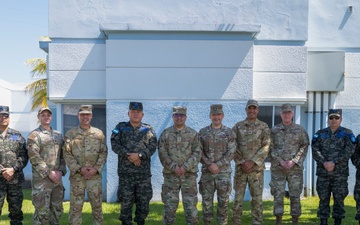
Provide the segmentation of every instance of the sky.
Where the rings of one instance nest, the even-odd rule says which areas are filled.
[[[31,58],[45,58],[46,56],[45,52],[39,48],[39,40],[41,36],[48,36],[48,0],[11,0],[7,1],[1,1],[0,12],[0,79],[4,80],[11,83],[27,83],[31,82],[31,67],[25,65],[25,61]]]

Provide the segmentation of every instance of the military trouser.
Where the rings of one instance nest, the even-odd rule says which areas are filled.
[[[229,173],[214,174],[210,173],[202,173],[199,184],[199,191],[202,196],[202,201],[203,217],[204,223],[210,223],[213,218],[213,205],[215,191],[217,194],[217,199],[218,203],[217,208],[217,223],[215,224],[222,225],[227,225],[228,218],[229,196],[231,192],[231,174]]]
[[[333,196],[334,202],[332,216],[334,218],[344,218],[345,216],[344,200],[348,194],[348,176],[318,176],[316,183],[316,190],[318,194],[320,200],[319,207],[317,214],[319,218],[330,218],[330,203],[331,193]]]
[[[134,202],[136,207],[134,221],[138,224],[145,224],[145,220],[149,212],[149,203],[153,195],[151,181],[151,174],[119,174],[119,185],[117,195],[121,206],[121,210],[119,219],[124,224],[132,225],[132,209]]]
[[[196,181],[197,175],[196,173],[186,173],[184,177],[179,177],[174,174],[164,174],[164,183],[162,186],[162,194],[161,192],[162,201],[164,204],[164,209],[163,220],[164,224],[175,224],[176,216],[176,211],[178,207],[179,201],[179,192],[181,191],[185,217],[188,225],[198,225],[198,214],[197,205],[198,201],[197,192],[198,194]]]
[[[32,202],[34,206],[35,210],[33,217],[33,225],[44,225],[48,224],[55,225],[60,224],[60,218],[63,212],[63,208],[64,188],[62,182],[58,184],[53,183],[49,178],[39,179],[33,178],[32,183]]]
[[[357,169],[356,176],[356,180],[354,190],[354,198],[356,202],[356,206],[357,212],[355,218],[356,220],[360,220],[360,169]]]
[[[298,166],[294,165],[293,169],[287,170],[271,170],[271,181],[270,183],[271,193],[274,197],[274,208],[273,213],[276,217],[284,214],[284,202],[286,182],[288,182],[289,193],[290,199],[290,215],[293,216],[298,217],[301,215],[301,211],[300,196],[302,192],[303,188],[303,171]]]
[[[69,219],[68,221],[70,225],[82,225],[82,210],[84,202],[85,189],[86,189],[88,198],[92,209],[93,223],[95,225],[103,225],[102,202],[102,183],[101,178],[86,180],[81,176],[77,175],[70,178],[70,204]]]
[[[21,183],[15,184],[9,184],[2,178],[0,178],[0,214],[1,216],[1,212],[4,202],[5,196],[8,203],[9,217],[11,222],[9,223],[12,225],[22,225],[23,217],[22,207],[23,197],[22,187]]]
[[[254,225],[261,224],[263,220],[263,207],[262,198],[264,178],[264,170],[256,171],[249,174],[244,173],[240,168],[237,168],[234,179],[234,185],[235,195],[233,207],[233,220],[232,225],[240,225],[242,220],[241,220],[243,209],[243,205],[246,188],[246,184],[248,184],[250,192],[251,197],[251,204],[252,224]]]

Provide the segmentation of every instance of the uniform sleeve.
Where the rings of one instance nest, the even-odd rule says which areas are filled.
[[[268,126],[266,124],[266,127],[260,132],[262,132],[261,137],[261,147],[255,154],[251,160],[256,164],[258,165],[262,165],[268,155],[270,146],[270,130]]]
[[[40,138],[37,134],[35,130],[28,136],[27,143],[28,155],[31,163],[33,167],[39,175],[43,178],[47,177],[49,175],[50,171],[49,167],[46,164],[40,154],[41,147],[40,146]]]
[[[26,142],[24,138],[19,133],[21,140],[19,144],[19,155],[17,157],[16,165],[13,165],[17,167],[18,167],[19,171],[22,171],[26,166],[28,162],[28,152],[26,146]]]
[[[205,153],[204,155],[204,141],[202,137],[204,134],[205,130],[201,129],[199,132],[199,141],[201,152],[202,152],[200,162],[201,160],[201,163],[205,165],[207,167],[208,167],[212,164],[212,160],[211,162]]]
[[[63,154],[65,162],[69,169],[71,173],[72,174],[74,174],[83,166],[79,165],[72,152],[72,148],[71,143],[72,139],[71,135],[67,133],[64,138]]]
[[[293,157],[293,161],[298,165],[301,167],[302,166],[305,159],[307,155],[309,143],[309,138],[307,133],[302,127],[301,137],[301,141],[299,150],[295,156]]]
[[[100,144],[99,148],[100,148],[99,156],[97,161],[94,167],[98,172],[100,175],[102,172],[102,170],[106,161],[108,153],[107,145],[106,145],[104,133],[103,135],[102,131],[100,137],[101,139]]]
[[[231,129],[228,136],[228,142],[226,151],[224,153],[222,158],[216,162],[215,162],[218,167],[222,167],[222,166],[230,164],[234,157],[234,153],[236,148],[236,144],[235,139],[236,138],[235,134]]]
[[[164,168],[168,169],[174,172],[177,166],[177,163],[171,160],[171,159],[169,151],[169,144],[168,144],[165,132],[163,132],[160,136],[158,144],[158,153],[160,161]]]
[[[354,153],[353,154],[351,157],[351,160],[354,166],[358,169],[360,169],[360,141],[359,143],[360,139],[360,135],[359,134],[356,138],[356,142],[357,142]]]
[[[197,167],[200,161],[201,155],[202,155],[201,151],[199,138],[197,133],[193,139],[193,141],[191,146],[192,150],[192,154],[190,156],[184,163],[182,166],[184,167],[186,171],[189,171],[195,167]]]
[[[318,164],[322,164],[327,161],[325,157],[323,156],[321,146],[321,139],[319,131],[313,136],[312,141],[312,146],[311,144],[312,150],[312,154],[313,158]]]
[[[121,142],[123,133],[121,131],[121,125],[119,124],[112,130],[111,141],[111,147],[113,152],[114,152],[122,158],[127,158],[127,152],[124,146],[126,144]]]
[[[283,161],[282,157],[279,155],[278,154],[275,143],[276,136],[276,132],[272,128],[270,135],[271,142],[270,143],[270,157],[272,158],[272,162],[276,162],[276,163],[280,164],[281,161]]]
[[[234,125],[232,129],[235,135],[235,144],[234,159],[235,165],[239,165],[245,162],[246,161],[243,157],[239,149],[239,145],[238,140],[239,142],[239,135],[238,137],[239,133],[238,132],[237,125]]]
[[[142,159],[150,159],[155,152],[157,147],[157,140],[156,135],[153,129],[154,128],[150,128],[150,129],[145,136],[147,140],[145,140],[145,144],[146,142],[147,144],[145,149],[138,150],[140,151],[138,152],[142,154]]]
[[[336,160],[338,162],[348,162],[348,161],[354,153],[355,147],[356,142],[355,137],[351,130],[349,130],[345,138],[344,149],[341,151],[339,151],[338,157],[337,159],[333,159]]]

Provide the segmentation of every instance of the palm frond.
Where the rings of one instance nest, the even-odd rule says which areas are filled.
[[[46,63],[46,59],[42,58],[31,58],[25,62],[25,64],[33,68],[31,71],[32,77],[35,78],[42,77],[45,73],[46,75],[46,67],[47,69]]]

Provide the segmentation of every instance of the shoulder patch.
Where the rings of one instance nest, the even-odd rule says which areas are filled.
[[[115,129],[112,130],[112,133],[117,134],[119,133],[119,130],[115,128]]]

